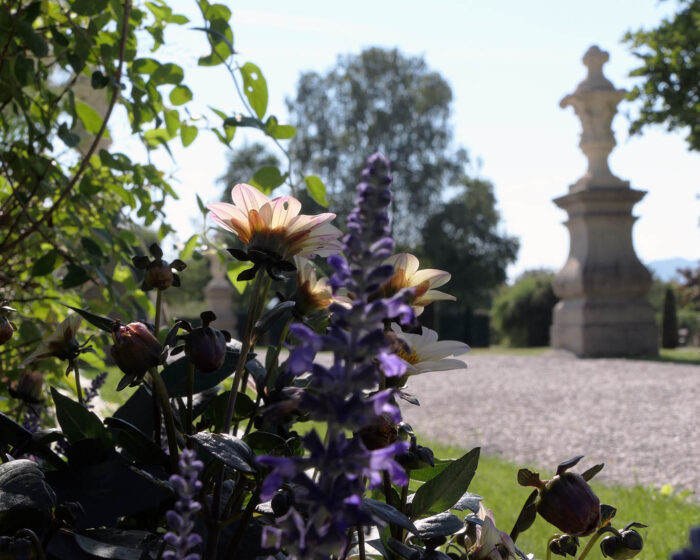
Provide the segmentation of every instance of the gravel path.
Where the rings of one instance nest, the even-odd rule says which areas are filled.
[[[586,455],[581,465],[585,468],[602,461],[607,464],[597,479],[629,485],[673,485],[675,489],[694,490],[696,499],[700,499],[700,366],[615,359],[579,360],[568,353],[552,351],[538,356],[494,355],[465,355],[468,369],[423,374],[409,379],[408,391],[419,398],[422,406],[402,405],[405,420],[424,438],[465,448],[481,446],[483,452],[501,456],[524,466],[541,467],[543,476],[551,475],[559,462],[579,454]]]

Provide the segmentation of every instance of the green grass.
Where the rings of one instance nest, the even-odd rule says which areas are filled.
[[[658,560],[667,559],[671,552],[687,546],[689,528],[700,523],[700,504],[691,502],[687,498],[640,486],[624,487],[596,483],[594,478],[591,485],[603,504],[610,504],[617,508],[617,514],[612,525],[620,529],[633,520],[647,524],[649,528],[639,530],[645,541],[643,552],[635,558],[642,560]],[[475,476],[469,490],[484,497],[484,505],[494,511],[496,522],[500,529],[509,532],[531,490],[519,486],[516,481],[518,466],[498,458],[482,456]],[[557,530],[538,516],[533,526],[518,538],[517,544],[523,551],[534,553],[536,558],[544,560],[546,543]],[[461,456],[466,451],[456,448],[430,444],[438,458],[453,458]],[[599,547],[596,545],[587,558],[591,560],[603,560]],[[551,475],[556,467],[540,470],[543,477]]]
[[[660,349],[660,355],[658,359],[660,361],[695,364],[700,365],[700,347],[681,347],[674,349]]]

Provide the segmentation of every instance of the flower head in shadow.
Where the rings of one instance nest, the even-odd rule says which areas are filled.
[[[178,275],[171,270],[183,271],[187,266],[182,260],[178,259],[168,262],[163,259],[163,253],[160,247],[156,242],[149,246],[149,251],[153,259],[146,256],[136,256],[132,258],[133,265],[137,268],[146,271],[145,275],[141,288],[145,291],[153,289],[164,290],[172,286],[179,287],[181,283]]]

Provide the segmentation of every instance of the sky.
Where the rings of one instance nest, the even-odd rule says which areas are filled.
[[[638,64],[621,40],[626,30],[653,26],[677,7],[675,1],[631,0],[531,0],[526,2],[498,0],[366,1],[345,2],[246,0],[226,3],[233,11],[232,26],[240,64],[251,60],[261,68],[269,89],[269,112],[285,121],[285,98],[293,96],[300,72],[329,70],[339,54],[357,54],[366,46],[397,47],[406,55],[420,55],[449,82],[453,92],[454,142],[467,148],[473,162],[479,162],[478,175],[493,182],[505,232],[520,238],[521,246],[517,262],[507,270],[511,279],[525,270],[544,267],[559,270],[567,259],[569,243],[565,214],[551,200],[563,194],[586,170],[586,159],[578,147],[580,124],[572,109],[561,110],[558,102],[587,75],[580,58],[593,43],[611,54],[603,71],[616,87],[629,89],[636,82],[627,76]],[[635,112],[634,104],[623,102],[613,124],[618,145],[609,158],[612,172],[648,194],[635,207],[634,246],[642,262],[678,257],[700,259],[700,156],[687,150],[682,133],[670,133],[661,128],[646,130],[643,136],[628,137],[629,115]],[[167,205],[168,215],[184,239],[195,230],[195,192],[205,201],[215,201],[222,191],[216,180],[226,170],[227,150],[213,135],[202,133],[187,150],[174,142],[172,159],[164,153],[155,154],[154,161],[171,172],[180,200]],[[230,115],[244,110],[223,67],[197,68],[197,58],[209,52],[202,33],[191,28],[203,25],[192,0],[170,0],[173,9],[190,17],[192,23],[166,35],[167,44],[156,53],[160,60],[176,62],[185,68],[185,81],[194,92],[193,111],[205,114],[211,105]],[[138,149],[136,143],[113,129],[114,147],[133,155]],[[237,134],[232,147],[254,140],[266,141],[263,136]]]

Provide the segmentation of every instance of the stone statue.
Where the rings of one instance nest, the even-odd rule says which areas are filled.
[[[205,253],[210,262],[210,270],[213,277],[204,288],[204,292],[207,308],[211,310],[216,314],[217,318],[212,324],[218,328],[228,330],[235,339],[236,335],[236,328],[237,322],[236,317],[233,311],[233,287],[228,280],[226,276],[226,271],[218,254],[215,250],[210,250]]]
[[[615,176],[609,168],[607,158],[616,144],[611,126],[619,103],[626,92],[616,88],[603,74],[602,67],[609,58],[608,53],[593,45],[582,58],[589,73],[572,94],[565,96],[560,103],[562,108],[572,106],[582,125],[580,147],[588,160],[588,170],[578,181],[569,187],[569,194],[554,200],[557,205],[568,212],[569,220],[565,223],[570,233],[570,252],[566,263],[555,277],[554,291],[561,300],[555,308],[551,333],[552,347],[572,351],[581,357],[658,355],[657,329],[650,304],[646,301],[646,294],[651,284],[650,274],[636,256],[632,241],[632,226],[636,219],[632,214],[632,208],[646,192],[631,189],[629,183]]]

